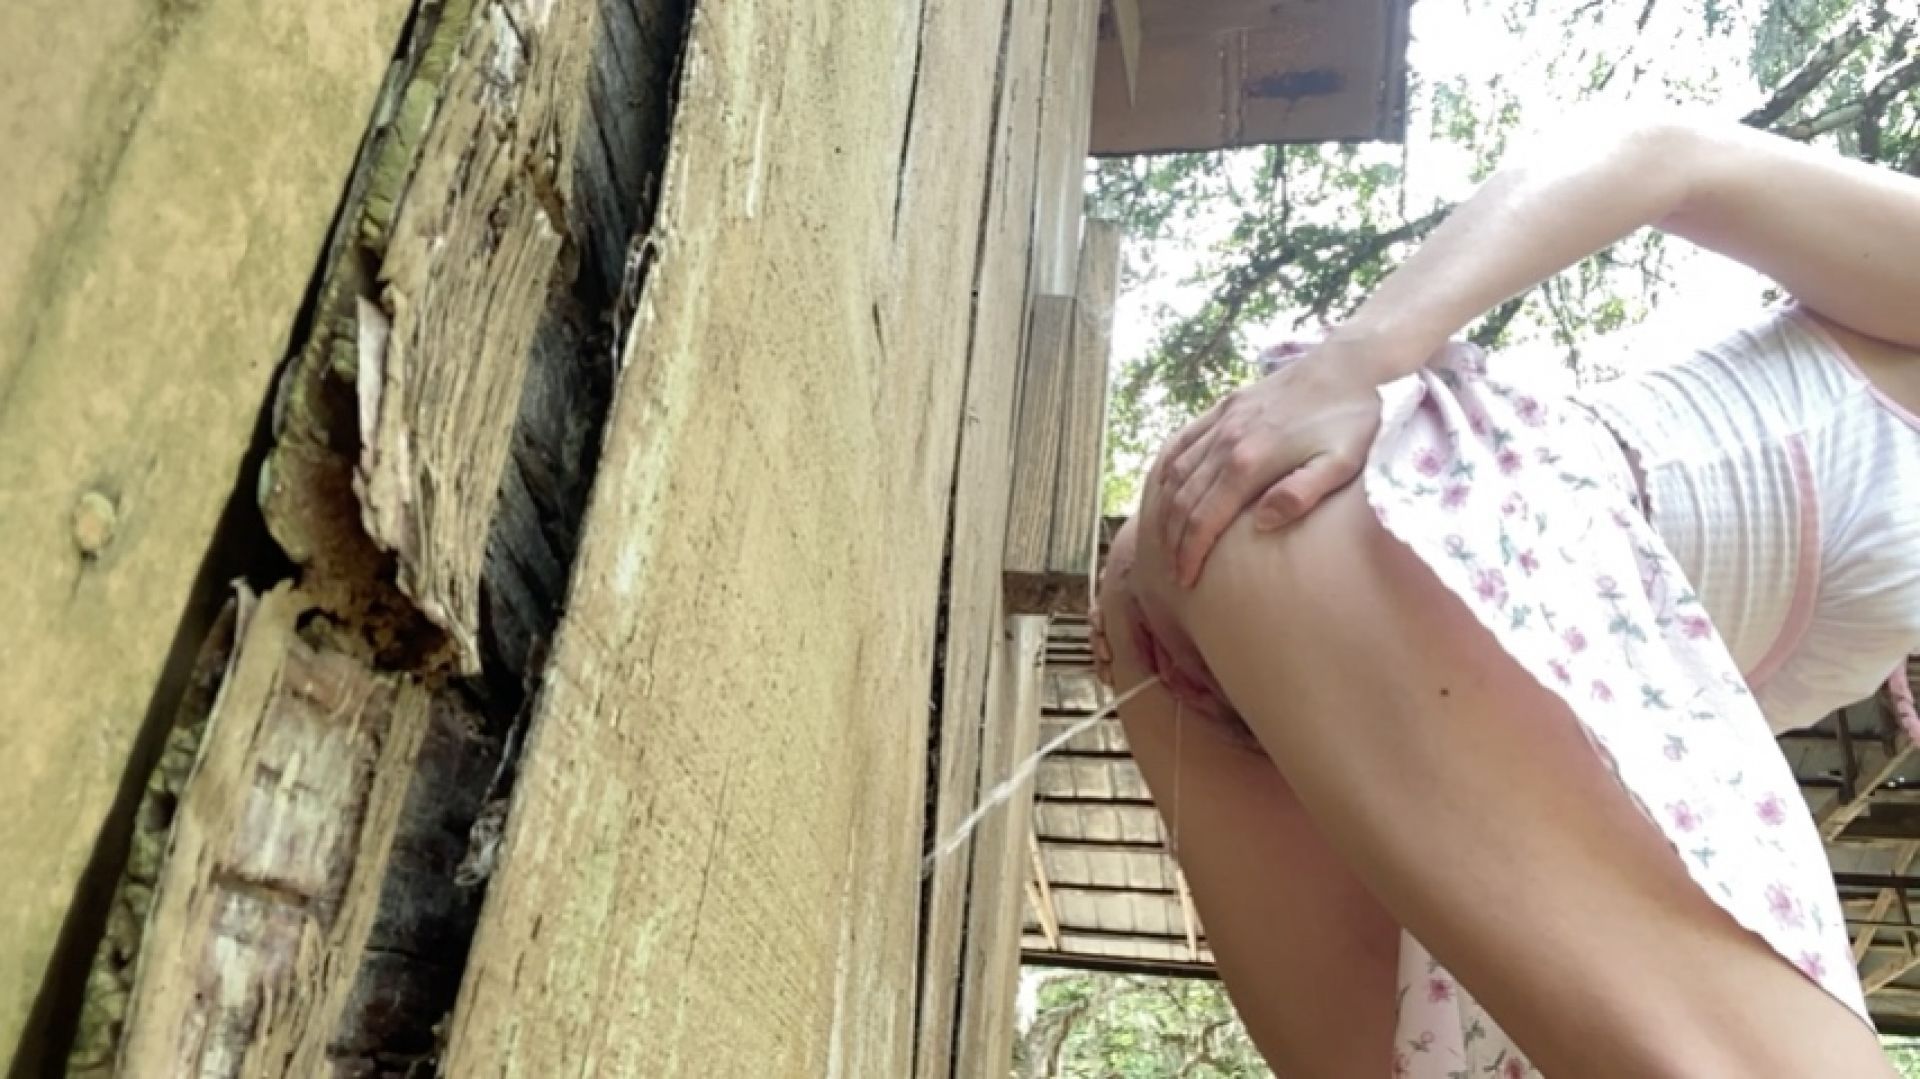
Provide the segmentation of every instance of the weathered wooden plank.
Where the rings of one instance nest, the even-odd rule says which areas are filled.
[[[8,140],[0,161],[0,240],[0,543],[13,570],[0,579],[0,653],[8,657],[0,691],[0,755],[9,763],[0,806],[0,1053],[31,1069],[38,1047],[18,1047],[91,853],[124,783],[130,810],[145,776],[125,777],[204,555],[230,493],[410,3],[384,0],[333,8],[255,0],[216,0],[158,7],[145,0],[13,0],[0,6],[0,37],[10,48],[0,72],[0,121]]]
[[[67,1076],[77,1079],[112,1076],[138,959],[177,807],[198,757],[202,738],[233,655],[237,627],[251,608],[252,596],[243,589],[224,608],[200,648],[164,742],[159,761],[148,778],[133,825],[125,873],[115,890],[104,930],[96,949],[67,1062]]]
[[[613,370],[632,304],[622,290],[628,273],[638,270],[638,234],[650,217],[666,146],[670,81],[685,34],[686,6],[683,0],[601,0],[585,116],[577,136],[571,198],[567,202],[569,236],[580,247],[576,274],[568,289],[555,288],[534,338],[482,574],[482,664],[491,684],[512,702],[558,620],[612,393]]]
[[[1111,34],[1103,20],[1102,43],[1110,39],[1114,40],[1119,48],[1126,81],[1128,102],[1133,101],[1137,86],[1140,44],[1142,35],[1140,0],[1107,0],[1105,15],[1111,20]]]
[[[1038,839],[1030,827],[1026,838],[1031,865],[1030,900],[1035,917],[1049,947],[1058,950],[1060,941],[1060,921],[1052,894],[1052,887]]]
[[[1095,572],[1108,391],[1108,366],[1123,233],[1117,222],[1089,221],[1085,227],[1075,297],[1073,334],[1066,365],[1058,469],[1046,564],[1050,572],[1068,581],[1068,594],[1081,612],[1090,604]]]
[[[1051,0],[1047,52],[1044,75],[1031,291],[1038,294],[1072,295],[1078,261],[1088,153],[1090,145],[1099,0]]]
[[[1061,420],[1066,390],[1066,371],[1075,318],[1075,302],[1071,296],[1041,295],[1033,298],[1026,354],[1022,367],[1019,407],[1014,446],[1012,493],[1008,516],[1004,569],[1007,612],[1015,614],[1045,613],[1062,600],[1049,566],[1050,540],[1060,456]]]
[[[952,492],[943,642],[940,656],[929,835],[946,836],[973,808],[978,795],[979,753],[988,665],[1001,636],[1001,578],[1011,471],[1010,450],[1021,353],[1032,230],[1038,131],[1048,5],[1040,3],[1007,4],[1002,49],[999,57],[985,195],[977,229],[978,250],[966,360],[967,381]],[[968,844],[931,867],[923,904],[913,1074],[924,1079],[941,1079],[952,1074],[954,1023],[971,854]]]
[[[537,702],[498,864],[449,1036],[448,1074],[749,1075],[902,1075],[907,1073],[928,687],[946,503],[961,402],[964,335],[929,351],[912,336],[887,337],[891,297],[916,273],[956,274],[934,308],[910,313],[946,325],[946,305],[967,305],[971,262],[896,255],[900,239],[976,234],[980,188],[960,192],[948,212],[930,171],[924,195],[901,181],[902,131],[930,115],[977,140],[967,153],[931,140],[948,182],[983,176],[993,47],[958,46],[947,60],[979,81],[978,91],[913,94],[914,44],[926,26],[911,7],[872,0],[766,2],[695,7],[659,213],[565,615]],[[927,17],[962,18],[979,5],[928,3]],[[924,197],[929,209],[903,218],[896,209]]]
[[[1097,155],[1208,150],[1265,143],[1400,138],[1405,128],[1407,0],[1355,0],[1351,2],[1279,4],[1244,0],[1196,5],[1174,0],[1140,0],[1142,34],[1132,80],[1118,36],[1103,41],[1094,65],[1092,151]]]
[[[356,481],[365,525],[373,539],[396,558],[399,585],[423,613],[450,635],[463,671],[479,671],[479,589],[485,550],[535,329],[540,323],[568,224],[566,210],[599,5],[538,0],[477,0],[438,100],[433,120],[381,251],[377,298],[385,319],[362,320],[361,336],[377,335],[358,355],[361,453]]]
[[[983,819],[975,846],[974,903],[970,906],[954,1075],[985,1076],[1004,1074],[1010,1066],[1015,1022],[1014,1009],[1020,955],[1022,883],[1026,876],[1026,839],[1030,826],[1031,782],[1019,786],[1003,808]],[[1003,648],[996,658],[997,684],[983,746],[983,789],[1006,781],[1037,746],[1039,689],[1046,620],[1037,616],[1009,617]]]
[[[430,694],[405,676],[376,674],[358,660],[304,640],[297,626],[311,605],[284,585],[263,597],[245,622],[184,797],[158,880],[116,1074],[124,1077],[357,1076],[433,1053],[432,1021],[448,1007],[459,973],[459,953],[444,948],[471,924],[473,902],[451,880],[494,759],[452,696]]]

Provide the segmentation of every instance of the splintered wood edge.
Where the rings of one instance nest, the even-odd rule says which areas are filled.
[[[200,758],[186,787],[160,878],[129,1007],[119,1073],[129,1079],[193,1074],[213,1077],[282,1070],[292,1074],[321,1074],[358,1015],[346,1003],[360,987],[366,937],[379,914],[388,858],[430,718],[426,691],[405,677],[376,674],[358,660],[304,643],[296,627],[310,602],[284,583],[261,599],[241,633],[230,670],[208,721]]]
[[[360,344],[361,386],[363,448],[358,485],[367,531],[397,558],[401,587],[425,615],[453,638],[463,674],[479,670],[480,585],[493,515],[536,330],[544,316],[567,225],[562,209],[586,98],[596,7],[490,0],[476,11],[416,164],[400,205],[381,267],[382,301],[393,322]],[[469,168],[469,162],[510,159],[512,167]]]

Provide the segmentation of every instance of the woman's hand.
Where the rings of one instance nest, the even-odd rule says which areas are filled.
[[[1380,402],[1370,364],[1359,362],[1348,347],[1332,340],[1256,383],[1234,391],[1186,429],[1163,452],[1149,476],[1141,517],[1173,555],[1175,576],[1188,588],[1197,580],[1214,543],[1243,511],[1255,504],[1255,527],[1270,531],[1302,518],[1323,499],[1352,481],[1361,471],[1380,421]]]

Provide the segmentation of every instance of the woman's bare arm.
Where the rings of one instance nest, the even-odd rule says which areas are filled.
[[[1408,373],[1477,316],[1642,227],[1655,226],[1733,258],[1775,279],[1807,307],[1863,335],[1920,348],[1920,181],[1735,124],[1678,118],[1576,118],[1491,179],[1453,214],[1336,332],[1382,381]]]

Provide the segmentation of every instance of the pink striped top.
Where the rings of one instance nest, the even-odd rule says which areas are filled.
[[[1652,522],[1684,568],[1776,732],[1813,724],[1827,713],[1871,694],[1920,642],[1920,420],[1877,391],[1818,323],[1796,308],[1774,312],[1720,342],[1673,363],[1594,388],[1583,396],[1634,455],[1644,477]]]

